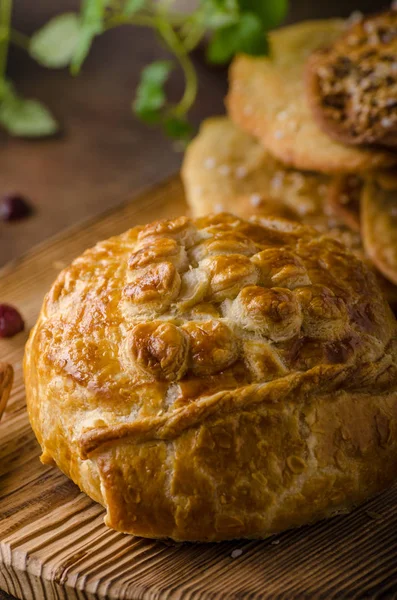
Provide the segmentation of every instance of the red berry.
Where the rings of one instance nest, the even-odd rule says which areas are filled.
[[[13,307],[9,305],[5,304],[0,304],[0,338],[12,337],[23,330],[25,326],[22,318],[19,312]]]
[[[10,221],[22,219],[30,215],[32,211],[31,207],[24,197],[18,194],[9,194],[0,199],[0,220],[6,221]]]

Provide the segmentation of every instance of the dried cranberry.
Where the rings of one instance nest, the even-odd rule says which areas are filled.
[[[18,194],[11,194],[4,196],[0,202],[0,220],[6,221],[10,221],[22,219],[30,215],[32,211],[31,207],[24,197]]]
[[[5,304],[0,304],[0,338],[12,337],[23,330],[25,326],[22,318],[19,312],[13,307],[9,305]]]

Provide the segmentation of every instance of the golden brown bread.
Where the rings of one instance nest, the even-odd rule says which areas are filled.
[[[60,274],[46,298],[26,348],[24,367],[29,415],[46,463],[54,462],[88,494],[107,508],[106,523],[117,530],[149,537],[212,541],[242,537],[262,537],[346,510],[389,485],[395,480],[397,461],[397,324],[370,271],[341,244],[301,225],[281,219],[264,218],[247,221],[226,213],[193,220],[183,217],[136,228],[94,246]]]
[[[302,220],[311,225],[323,225],[324,218],[320,217],[323,198],[327,195],[330,179],[326,175],[289,169],[267,152],[255,138],[241,130],[227,117],[213,117],[204,121],[197,136],[189,145],[186,151],[181,172],[189,205],[194,217],[203,216],[209,213],[227,211],[243,216],[266,214]]]
[[[327,192],[324,198],[324,209],[327,214],[334,217],[341,223],[353,231],[360,232],[360,205],[363,182],[362,179],[354,175],[345,175],[343,176],[335,176],[328,187]]]
[[[349,175],[329,177],[325,175],[288,169],[270,155],[255,138],[242,131],[226,117],[217,117],[205,120],[197,136],[188,147],[182,167],[182,176],[188,203],[195,217],[222,210],[231,211],[239,216],[260,215],[285,216],[312,226],[322,233],[327,232],[346,245],[361,259],[371,263],[365,254],[361,240],[359,209],[363,180],[355,175]],[[397,307],[397,287],[377,272],[382,291],[392,306]],[[397,180],[393,173],[379,172],[376,177],[381,178],[384,186],[397,187]]]
[[[393,178],[389,176],[388,178],[370,179],[365,183],[362,198],[361,224],[364,247],[368,255],[384,276],[397,285],[397,176],[394,177],[394,189],[392,183]]]
[[[338,142],[349,144],[378,144],[397,148],[397,10],[390,11],[366,17],[355,23],[327,48],[315,51],[309,58],[306,67],[306,77],[308,98],[313,114],[322,130]]]
[[[230,71],[230,88],[227,100],[227,107],[231,118],[240,127],[260,140],[264,147],[279,160],[288,165],[300,169],[331,173],[358,172],[391,166],[397,162],[397,155],[373,148],[349,147],[336,142],[320,129],[314,119],[306,97],[304,77],[305,65],[309,54],[320,47],[330,45],[340,34],[346,25],[339,19],[303,22],[276,30],[270,34],[271,57],[266,58],[241,55],[233,61]]]

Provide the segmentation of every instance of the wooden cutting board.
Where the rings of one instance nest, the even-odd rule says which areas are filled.
[[[22,600],[61,599],[94,599],[255,598],[397,598],[397,486],[348,515],[286,533],[263,541],[239,541],[217,544],[177,544],[152,541],[120,534],[106,528],[103,522],[104,510],[89,499],[57,469],[43,466],[39,461],[39,447],[30,428],[26,412],[21,363],[28,329],[34,324],[44,295],[59,270],[95,242],[142,222],[183,213],[186,209],[180,180],[176,178],[96,220],[73,229],[37,248],[22,259],[10,265],[0,273],[0,300],[18,306],[27,321],[27,331],[9,340],[0,340],[0,358],[13,364],[16,376],[11,399],[0,426],[0,588]]]

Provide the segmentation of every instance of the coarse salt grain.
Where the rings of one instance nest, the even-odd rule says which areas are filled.
[[[253,112],[253,107],[250,105],[245,105],[243,111],[244,115],[251,115]]]
[[[383,128],[389,128],[393,126],[394,122],[394,120],[388,117],[385,117],[381,119],[381,124]]]
[[[282,121],[286,120],[288,114],[286,110],[283,110],[277,114],[277,120]]]
[[[214,205],[214,211],[215,213],[219,213],[223,211],[224,210],[224,206],[220,203],[218,203]]]
[[[202,195],[203,190],[202,186],[196,185],[193,189],[194,193],[198,195]]]
[[[348,27],[349,26],[359,22],[363,19],[363,14],[361,11],[357,10],[354,10],[348,18],[346,23]]]
[[[367,21],[364,25],[364,28],[367,33],[371,33],[375,31],[375,27],[374,23],[368,22]]]
[[[250,197],[250,201],[252,206],[257,207],[261,204],[261,196],[258,194],[252,194]]]
[[[236,177],[239,178],[243,178],[247,175],[247,171],[246,167],[242,166],[238,166],[235,171]]]
[[[204,167],[208,169],[212,169],[215,167],[216,163],[216,161],[214,157],[207,157],[204,161]]]
[[[318,75],[322,78],[328,78],[329,74],[329,72],[328,68],[324,67],[325,66],[320,66],[317,71]]]
[[[240,549],[236,549],[232,551],[231,556],[233,559],[236,558],[240,557],[243,553],[244,552]]]
[[[291,174],[291,179],[293,183],[296,187],[300,188],[303,186],[305,179],[304,181],[304,176],[300,173],[296,172]]]
[[[230,167],[227,165],[221,165],[218,169],[218,171],[221,175],[226,176],[230,174]]]
[[[271,185],[274,190],[280,190],[283,184],[283,182],[285,174],[281,171],[277,171],[273,177],[271,181]]]
[[[274,137],[277,139],[282,139],[284,137],[284,133],[280,130],[276,130],[274,133]]]

